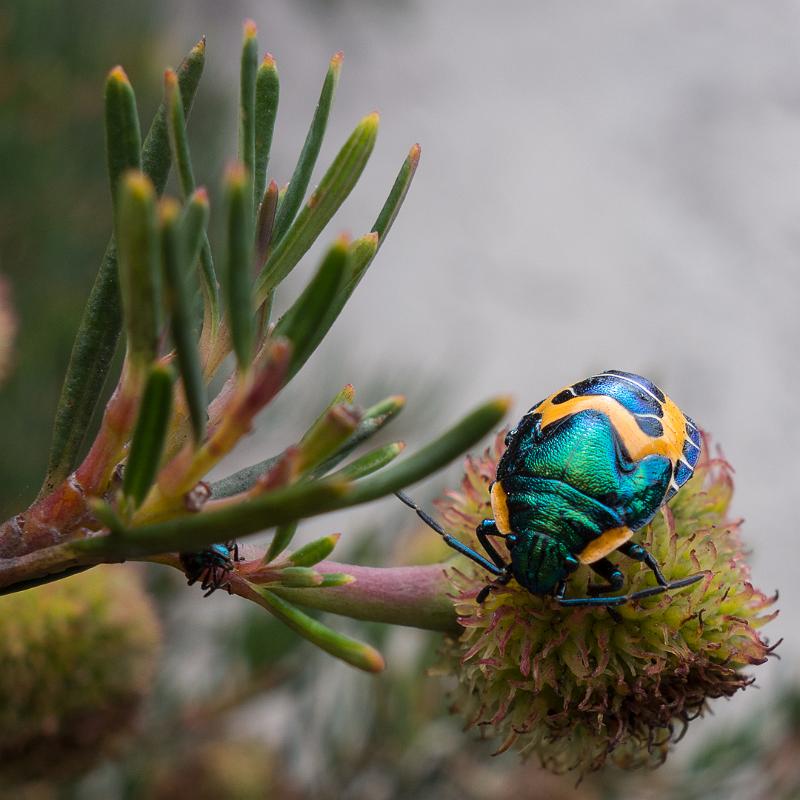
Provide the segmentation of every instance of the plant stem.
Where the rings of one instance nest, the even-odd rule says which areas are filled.
[[[332,561],[322,561],[313,568],[322,574],[345,573],[355,578],[354,582],[343,586],[324,588],[300,588],[270,587],[271,591],[295,604],[357,619],[405,626],[456,634],[460,630],[452,601],[448,595],[451,587],[446,575],[446,566],[442,564],[381,568],[344,564]],[[243,577],[247,577],[246,566],[242,571]]]

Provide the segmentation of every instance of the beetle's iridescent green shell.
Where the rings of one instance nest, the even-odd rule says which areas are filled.
[[[548,535],[585,563],[593,563],[627,540],[632,532],[646,524],[692,475],[702,443],[696,425],[652,382],[634,374],[611,370],[563,389],[533,407],[507,437],[507,449],[498,466],[496,481],[492,488],[493,513],[500,531],[524,536],[536,532]]]

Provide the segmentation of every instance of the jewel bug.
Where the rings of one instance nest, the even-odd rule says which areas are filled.
[[[481,604],[492,590],[513,580],[534,595],[552,595],[561,606],[614,606],[690,585],[703,577],[703,572],[669,582],[649,550],[630,539],[691,478],[703,444],[696,424],[653,382],[632,373],[608,370],[560,390],[531,408],[505,438],[506,447],[489,488],[493,517],[482,521],[475,532],[485,555],[451,536],[409,497],[400,491],[396,495],[455,549],[496,577],[476,595]],[[619,568],[606,557],[614,551],[645,564],[655,574],[656,586],[622,595],[602,596],[621,590],[625,579]],[[588,565],[605,583],[589,584],[586,597],[565,597],[567,578],[582,565]],[[491,540],[502,539],[510,556],[506,561]]]
[[[201,551],[195,552],[180,553],[179,558],[187,578],[187,585],[193,585],[196,581],[201,581],[201,589],[205,591],[204,598],[208,596],[218,589],[227,589],[230,595],[230,585],[229,576],[239,558],[239,552],[237,542],[229,541],[224,544],[215,544]]]

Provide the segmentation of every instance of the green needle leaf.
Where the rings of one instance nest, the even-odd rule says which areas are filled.
[[[119,244],[119,260],[120,288],[123,304],[127,337],[127,351],[133,368],[147,368],[157,355],[159,328],[160,297],[158,232],[156,222],[155,191],[151,182],[142,172],[125,173],[120,183],[118,209],[116,224],[116,238]]]
[[[323,581],[323,576],[311,568],[302,566],[292,566],[281,569],[279,575],[279,582],[282,587],[295,588],[310,588],[319,586]]]
[[[108,75],[105,88],[105,121],[107,166],[113,204],[116,209],[118,198],[118,185],[121,177],[127,170],[141,170],[141,135],[134,91],[122,66],[116,66]]]
[[[320,340],[327,334],[346,304],[375,255],[379,242],[377,233],[372,232],[356,240],[351,246],[347,275],[334,300],[329,306],[324,317],[320,320],[319,325]]]
[[[195,196],[195,181],[186,130],[184,109],[178,75],[173,70],[166,70],[164,78],[165,88],[164,104],[167,109],[168,129],[172,159],[176,166],[182,195],[189,205],[187,209],[187,217],[194,213],[198,213],[207,217],[208,199],[204,189],[202,195]],[[204,295],[213,317],[217,318],[219,305],[218,286],[210,246],[205,229],[207,222],[205,218],[202,235],[198,242],[198,250],[190,253],[189,264],[194,265],[199,255],[203,279]],[[192,198],[198,203],[204,203],[205,208],[192,210]]]
[[[399,172],[387,199],[372,229],[379,234],[381,244],[388,233],[401,207],[412,181],[418,165],[421,152],[419,144],[415,144],[411,149]]]
[[[377,471],[392,461],[406,448],[404,442],[394,442],[365,454],[331,475],[331,477],[354,481]]]
[[[297,213],[308,188],[315,164],[319,154],[341,68],[344,53],[338,52],[331,59],[318,102],[309,130],[287,190],[279,206],[274,229],[274,241],[279,242],[283,238]]]
[[[298,527],[297,521],[278,526],[263,559],[263,563],[270,563],[288,547],[293,539]]]
[[[250,199],[251,189],[245,166],[238,164],[229,169],[226,178],[227,249],[226,290],[227,309],[233,345],[239,371],[244,372],[249,368],[252,354],[253,342],[253,303],[251,294],[252,226],[250,216]]]
[[[251,190],[253,185],[255,162],[256,114],[256,80],[258,65],[258,56],[257,29],[255,23],[251,20],[246,20],[243,29],[243,40],[240,64],[240,102],[239,125],[239,161],[244,165]],[[251,195],[248,205],[251,210],[254,206],[254,202]]]
[[[162,193],[168,176],[171,160],[166,106],[162,100],[142,147],[142,169],[152,181],[158,195]],[[183,104],[184,117],[188,118],[205,62],[205,38],[202,38],[191,50],[182,62],[177,71],[180,94]]]
[[[116,249],[113,238],[107,248],[85,309],[74,344],[57,408],[47,471],[39,496],[52,490],[75,466],[94,411],[114,355],[122,323]],[[165,109],[162,103],[143,145],[141,159],[142,169],[152,180],[157,192],[162,191],[167,178],[170,161]],[[177,72],[186,114],[194,97],[205,60],[205,39],[194,46]]]
[[[283,455],[277,455],[242,469],[216,482],[211,485],[213,499],[219,499],[232,496],[250,489],[260,477],[268,472],[280,459]]]
[[[198,445],[205,438],[206,418],[206,394],[201,365],[193,328],[191,310],[194,291],[193,272],[187,268],[186,253],[195,253],[199,250],[204,232],[203,228],[192,230],[195,241],[185,241],[179,226],[180,206],[173,199],[164,199],[161,204],[161,251],[166,303],[170,314],[170,325],[191,422],[194,440]]]
[[[199,256],[200,272],[205,300],[214,316],[218,315],[219,301],[218,297],[219,289],[206,232],[209,218],[209,204],[207,191],[203,186],[194,191],[188,199],[181,222],[181,227],[189,272],[192,272]]]
[[[289,560],[294,566],[303,567],[312,567],[329,556],[333,551],[341,536],[339,533],[334,533],[316,540],[300,548],[289,556]]]
[[[279,206],[273,235],[274,247],[256,285],[257,302],[261,304],[269,294],[293,269],[347,197],[358,180],[373,149],[378,131],[379,117],[376,112],[364,118],[355,129],[306,203],[283,238],[279,238],[278,220],[287,198]],[[291,183],[286,198],[292,189]]]
[[[187,198],[195,190],[195,181],[186,131],[183,107],[177,73],[168,68],[164,74],[164,104],[167,110],[168,130],[172,160],[175,165],[183,198]]]
[[[353,666],[368,672],[381,672],[385,667],[385,663],[380,653],[369,645],[357,641],[335,631],[315,620],[267,589],[252,585],[252,589],[260,596],[260,604],[297,633],[323,650]]]
[[[308,359],[321,341],[329,326],[324,328],[324,321],[328,318],[331,305],[335,303],[338,292],[346,276],[350,258],[349,245],[345,237],[340,237],[329,250],[317,272],[301,295],[277,323],[272,335],[286,337],[293,345],[292,358],[287,376],[287,383]]]
[[[261,270],[270,248],[279,194],[277,184],[273,179],[264,193],[259,209],[257,224],[256,247],[256,257],[255,261],[257,273]]]
[[[172,405],[173,377],[172,371],[167,367],[156,364],[151,368],[145,388],[132,440],[129,457],[124,471],[123,494],[126,499],[126,511],[132,511],[142,503],[155,478],[163,451]]]
[[[256,80],[255,99],[255,156],[254,179],[254,196],[257,202],[264,193],[271,146],[279,99],[279,79],[277,67],[275,60],[271,54],[267,53],[258,69]]]

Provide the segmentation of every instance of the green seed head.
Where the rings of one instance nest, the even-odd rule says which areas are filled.
[[[583,772],[600,768],[609,758],[619,766],[630,768],[660,763],[690,720],[704,712],[710,699],[733,695],[752,681],[742,669],[765,661],[771,649],[758,630],[775,615],[766,611],[774,601],[751,585],[737,522],[727,516],[733,490],[730,466],[721,458],[710,458],[708,440],[694,477],[652,522],[633,536],[653,553],[667,578],[705,571],[705,578],[692,586],[619,607],[620,623],[603,608],[560,608],[552,598],[534,596],[514,582],[492,593],[481,607],[474,596],[492,577],[461,557],[450,571],[456,609],[465,632],[457,639],[446,640],[443,653],[444,668],[458,677],[453,706],[469,723],[498,738],[500,752],[513,747],[525,755],[535,754],[544,766],[556,772],[577,769]],[[480,521],[491,516],[488,489],[504,446],[502,432],[482,457],[468,457],[460,488],[438,503],[448,531],[480,549],[473,531]],[[614,559],[625,575],[626,592],[654,585],[652,573],[642,564],[620,556]],[[584,595],[592,573],[581,567],[570,579],[567,595]]]

